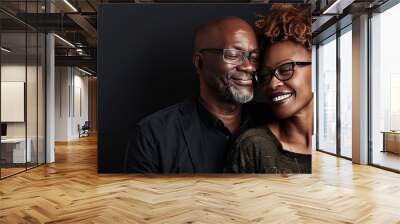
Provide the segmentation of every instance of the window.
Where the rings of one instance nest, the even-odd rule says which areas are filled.
[[[337,77],[336,68],[336,36],[334,36],[318,46],[318,58],[317,56],[318,63],[318,95],[317,104],[318,122],[317,149],[336,154],[336,75]]]
[[[44,33],[29,26],[10,15],[0,12],[0,44],[1,48],[0,67],[0,87],[1,93],[0,104],[2,133],[1,134],[2,138],[0,146],[0,178],[4,178],[37,166],[41,164],[45,163],[45,62],[46,56],[45,47],[46,41]],[[16,9],[21,17],[25,13],[39,13],[43,12],[40,6],[44,5],[45,1],[38,1],[24,2],[20,1]],[[5,6],[11,3],[1,2],[0,6]]]
[[[400,51],[400,33],[397,27],[400,20],[400,4],[399,4],[379,14],[375,14],[371,19],[371,100],[370,98],[371,110],[370,119],[372,124],[370,126],[371,139],[372,143],[371,160],[373,164],[386,167],[393,169],[400,170],[400,155],[395,153],[400,153],[400,123],[400,69],[398,55]]]
[[[340,42],[340,155],[345,157],[352,158],[352,33],[351,26],[349,26],[343,30],[339,40]]]

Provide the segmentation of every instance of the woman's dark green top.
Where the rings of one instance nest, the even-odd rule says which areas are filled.
[[[286,173],[300,173],[311,174],[311,155],[300,154],[287,151],[282,148],[282,144],[280,142],[267,126],[266,124],[264,127],[253,128],[245,131],[236,138],[232,143],[228,152],[227,160],[225,168],[225,172],[230,173],[271,173],[275,174]]]

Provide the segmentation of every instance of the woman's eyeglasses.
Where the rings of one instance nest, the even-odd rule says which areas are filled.
[[[257,78],[260,83],[269,83],[272,79],[274,75],[278,80],[282,81],[286,81],[292,78],[294,71],[296,65],[306,66],[311,64],[311,62],[290,62],[281,65],[276,68],[271,70],[271,69],[264,67],[257,73]]]

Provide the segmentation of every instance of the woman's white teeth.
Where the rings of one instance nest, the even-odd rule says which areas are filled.
[[[286,94],[282,95],[275,97],[272,98],[273,102],[275,102],[283,100],[288,98],[292,95],[290,94]]]

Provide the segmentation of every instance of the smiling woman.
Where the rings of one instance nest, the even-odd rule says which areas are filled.
[[[257,76],[260,85],[260,89],[265,96],[276,117],[265,124],[261,124],[245,131],[232,143],[227,160],[225,172],[250,173],[311,173],[311,144],[313,113],[313,95],[311,87],[311,15],[308,7],[304,8],[297,6],[279,4],[272,7],[272,12],[257,23],[258,27],[262,29],[261,45],[264,50],[262,64]]]

